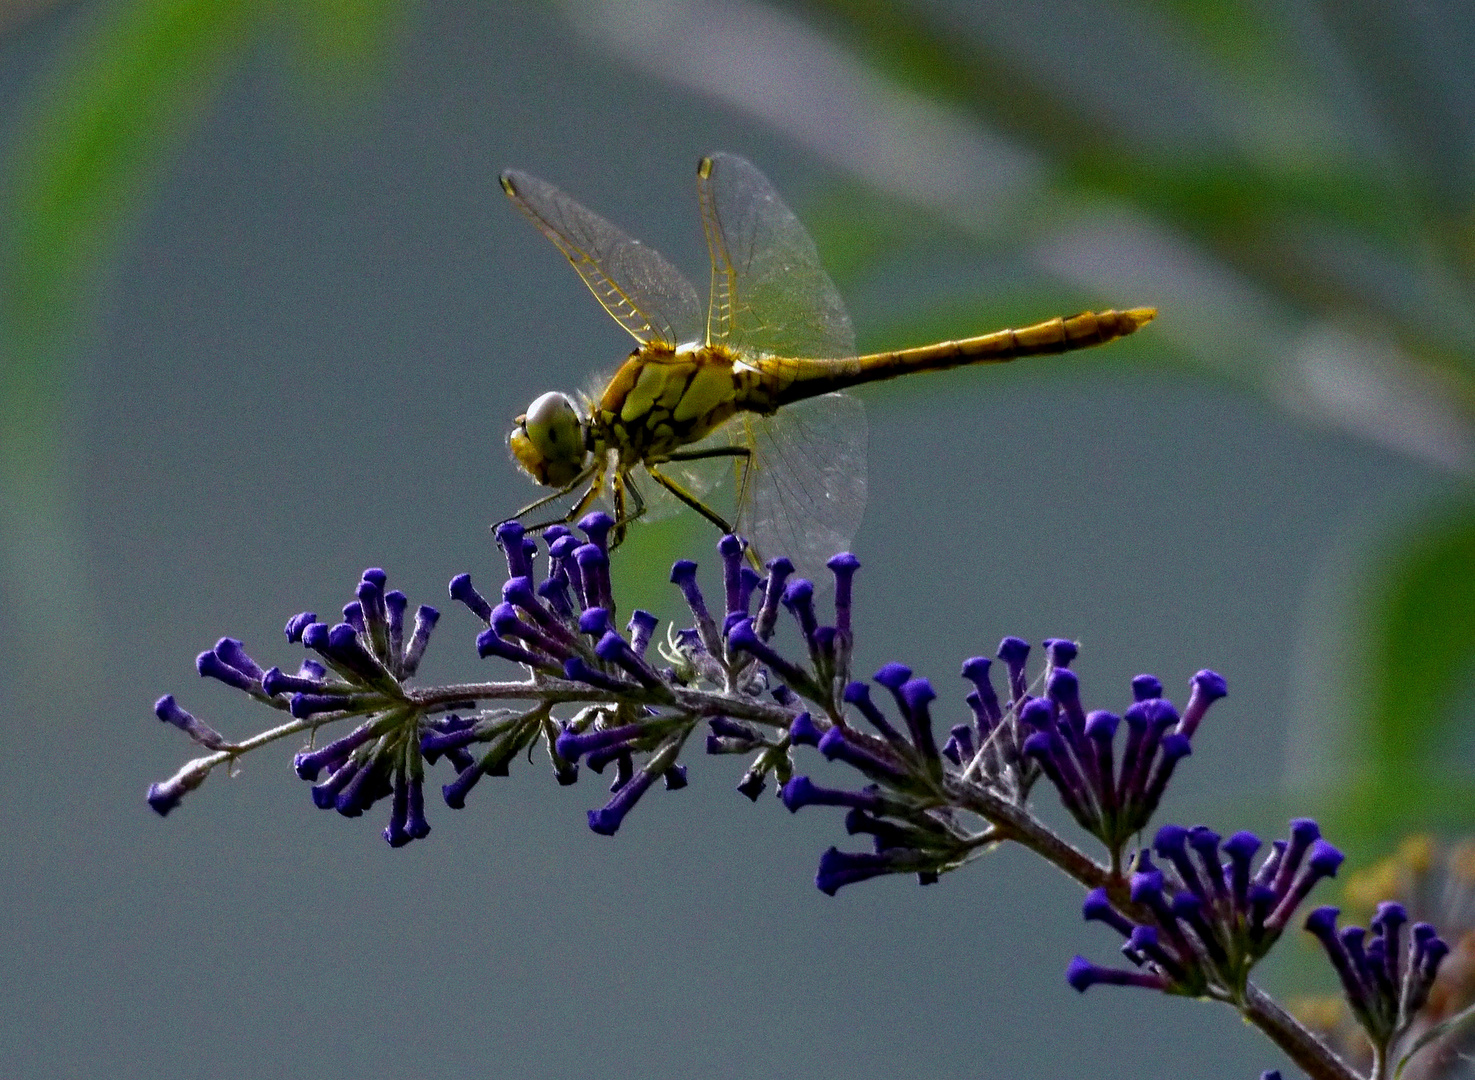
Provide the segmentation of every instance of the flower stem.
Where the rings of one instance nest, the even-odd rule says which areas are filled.
[[[1278,1046],[1313,1080],[1364,1080],[1361,1076],[1263,991],[1252,982],[1247,984],[1241,1011],[1246,1020],[1262,1031]],[[1375,1071],[1375,1080],[1382,1080]]]

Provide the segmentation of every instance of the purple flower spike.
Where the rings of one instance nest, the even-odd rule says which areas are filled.
[[[213,651],[206,651],[199,654],[196,659],[196,666],[200,676],[214,678],[234,688],[247,693],[264,694],[260,683],[247,674],[225,662]]]
[[[639,657],[644,658],[653,634],[659,623],[658,618],[651,613],[637,608],[632,614],[627,626],[630,637],[630,649]]]
[[[263,670],[248,654],[239,640],[228,637],[223,637],[217,641],[213,650],[216,656],[226,664],[240,671],[251,679],[260,680],[264,674]]]
[[[265,672],[262,681],[263,692],[269,697],[274,697],[280,694],[300,692],[309,693],[321,692],[325,686],[322,678],[305,678],[301,676],[288,675],[275,666]]]
[[[297,643],[301,641],[303,633],[307,627],[317,621],[316,612],[301,612],[290,618],[284,627],[284,631],[288,641],[292,643]]]
[[[830,558],[826,563],[827,568],[833,573],[835,580],[835,605],[836,629],[839,634],[851,634],[852,591],[854,575],[860,567],[860,562],[854,554],[847,552],[842,552]]]
[[[495,537],[507,560],[510,577],[530,576],[532,572],[531,565],[524,543],[525,530],[519,522],[512,520],[503,523],[496,528]]]
[[[1154,840],[1154,849],[1159,856],[1171,862],[1187,889],[1203,903],[1210,899],[1187,851],[1189,830],[1174,824],[1166,824],[1159,829]]]
[[[374,652],[383,659],[389,658],[388,615],[382,585],[366,577],[357,585],[356,594],[363,615],[364,623],[363,631],[369,635]]]
[[[397,666],[402,664],[404,649],[404,615],[408,607],[408,597],[400,590],[392,590],[384,593],[384,597],[390,653]]]
[[[689,560],[678,560],[672,567],[670,579],[681,591],[684,599],[693,614],[702,643],[713,656],[722,657],[721,639],[716,625],[707,608],[702,594],[696,580],[697,564]]]
[[[595,646],[595,654],[602,660],[608,663],[615,663],[647,688],[655,688],[663,685],[658,673],[636,654],[622,636],[613,630],[607,630]]]
[[[846,703],[854,705],[874,728],[889,742],[894,745],[904,744],[902,736],[887,720],[871,700],[869,686],[862,682],[856,681],[848,684],[843,693],[843,699]]]
[[[1372,989],[1362,973],[1365,965],[1361,947],[1362,928],[1351,927],[1339,934],[1335,925],[1340,911],[1336,907],[1325,906],[1313,910],[1304,921],[1304,928],[1319,940],[1342,983],[1347,1000],[1359,1022],[1370,1031],[1377,1025],[1373,1015]]]
[[[406,829],[409,807],[409,786],[405,772],[402,769],[396,772],[393,784],[393,795],[390,819],[382,835],[392,848],[399,848],[409,843],[412,838]]]
[[[1027,689],[1027,680],[1025,672],[1025,666],[1030,649],[1029,643],[1020,638],[1010,636],[1001,640],[996,656],[1005,663],[1009,674],[1009,684],[1011,700],[1017,704],[1024,700]]]
[[[880,854],[842,852],[832,846],[822,855],[815,881],[817,888],[832,897],[841,887],[880,876],[918,869],[915,856],[911,852],[903,851]]]
[[[951,727],[949,733],[950,737],[949,744],[955,748],[954,764],[961,766],[975,756],[976,748],[973,737],[973,728],[966,724],[959,724]]]
[[[423,839],[429,835],[431,828],[425,815],[424,802],[423,781],[417,776],[412,776],[409,787],[408,809],[405,830],[412,839]]]
[[[491,617],[491,606],[472,585],[471,575],[464,573],[452,578],[449,584],[449,596],[463,604],[483,623],[490,625]]]
[[[1271,885],[1279,897],[1285,897],[1306,854],[1310,847],[1321,835],[1317,822],[1308,818],[1292,819],[1289,829],[1290,840],[1280,861]]]
[[[1250,878],[1250,865],[1254,854],[1262,845],[1260,838],[1246,831],[1236,833],[1223,842],[1222,849],[1230,860],[1230,868],[1232,895],[1236,910],[1243,913],[1248,910],[1247,892]]]
[[[464,809],[466,797],[485,772],[482,762],[476,762],[460,772],[454,780],[442,787],[443,800],[449,808],[457,810]]]
[[[1114,769],[1114,736],[1121,722],[1120,717],[1103,710],[1095,710],[1086,717],[1083,734],[1092,747],[1094,759],[1094,779],[1103,810],[1109,819],[1117,813],[1119,800]]]
[[[1052,672],[1046,687],[1046,695],[1059,706],[1069,727],[1076,736],[1084,735],[1086,719],[1080,703],[1079,680],[1075,673],[1063,667],[1058,667]]]
[[[1318,838],[1310,845],[1304,865],[1291,886],[1267,920],[1267,928],[1277,934],[1287,925],[1295,911],[1318,882],[1325,878],[1335,877],[1337,871],[1344,859],[1344,855],[1335,847],[1323,839]]]
[[[929,705],[937,696],[928,679],[916,678],[905,682],[896,692],[899,700],[904,706],[903,711],[914,745],[924,761],[940,766],[934,735]]]
[[[1191,743],[1186,736],[1176,733],[1165,735],[1161,742],[1159,760],[1145,791],[1141,797],[1134,819],[1145,826],[1157,808],[1179,761],[1192,754]]]
[[[817,747],[823,735],[819,728],[815,725],[809,712],[801,712],[792,722],[789,729],[790,741],[796,745],[807,745]]]
[[[560,657],[567,651],[562,642],[553,639],[538,627],[520,618],[517,608],[512,604],[504,601],[493,608],[491,629],[503,639],[519,639],[532,649]]]
[[[746,545],[740,537],[732,534],[725,534],[719,541],[717,549],[723,564],[724,597],[728,614],[740,611],[746,616],[746,606],[742,601],[741,570],[744,564],[743,556]]]
[[[779,608],[786,586],[787,581],[794,571],[794,565],[786,558],[781,557],[769,561],[766,565],[769,572],[766,580],[763,597],[755,620],[755,629],[761,640],[766,641],[771,637],[775,629]]]
[[[1191,682],[1190,697],[1178,726],[1177,731],[1191,739],[1208,710],[1214,702],[1227,696],[1227,683],[1223,677],[1212,671],[1205,669],[1196,673]]]
[[[1169,984],[1164,976],[1150,972],[1113,969],[1098,966],[1077,955],[1067,968],[1067,983],[1082,994],[1093,985],[1103,984],[1110,985],[1136,986],[1150,989],[1165,990]]]
[[[1399,982],[1399,961],[1401,950],[1400,930],[1408,921],[1407,911],[1400,903],[1390,901],[1379,904],[1370,925],[1379,936],[1384,957],[1384,972],[1390,985],[1397,986]]]
[[[326,646],[318,651],[342,672],[351,674],[368,683],[380,685],[393,680],[380,661],[364,646],[358,630],[348,623],[340,623],[330,629],[327,636]]]
[[[794,617],[799,624],[802,635],[812,649],[818,625],[813,606],[813,584],[807,579],[799,578],[791,582],[785,590],[781,601]]]
[[[764,580],[752,567],[744,563],[739,572],[739,610],[746,614],[750,612],[752,596]]]
[[[531,619],[547,634],[571,646],[576,638],[565,624],[552,614],[539,600],[531,578],[517,577],[506,580],[501,591],[503,600],[512,604]]]
[[[1161,698],[1163,687],[1161,681],[1155,676],[1148,674],[1142,674],[1133,678],[1131,684],[1134,702],[1141,702]]]
[[[1221,837],[1205,826],[1195,826],[1188,832],[1188,844],[1199,856],[1204,874],[1204,878],[1214,899],[1228,903],[1229,895],[1224,876],[1224,868],[1220,861],[1218,852]]]
[[[894,782],[906,779],[907,775],[904,769],[857,742],[852,741],[846,737],[846,730],[837,726],[829,729],[819,741],[818,748],[821,754],[829,760],[841,760],[874,779]]]
[[[411,639],[406,645],[401,666],[405,677],[410,677],[416,674],[428,643],[429,637],[440,616],[437,610],[427,605],[420,605],[417,610]]]
[[[320,713],[346,710],[352,706],[353,700],[346,695],[297,693],[292,696],[289,702],[289,712],[294,718],[303,719]]]
[[[606,608],[596,606],[587,609],[579,616],[578,625],[581,633],[597,637],[601,637],[610,630],[609,619],[609,614]]]
[[[1104,888],[1098,888],[1091,891],[1085,899],[1083,906],[1083,916],[1086,921],[1099,921],[1115,929],[1125,938],[1130,937],[1135,925],[1132,921],[1122,914],[1112,905]]]
[[[564,677],[570,680],[581,682],[593,687],[617,693],[628,692],[635,685],[593,669],[580,656],[573,656],[563,662]]]
[[[609,562],[606,550],[597,544],[589,543],[576,548],[573,556],[583,578],[585,607],[595,606],[613,607],[609,570]]]
[[[656,774],[647,768],[639,771],[615,793],[614,797],[601,809],[588,811],[588,823],[591,830],[600,835],[611,836],[617,832],[624,818],[654,781]]]
[[[561,573],[566,577],[576,599],[582,609],[585,590],[582,574],[572,553],[581,545],[575,536],[565,534],[550,544],[549,551],[554,573]]]
[[[577,527],[584,533],[590,543],[596,546],[603,552],[607,553],[608,549],[607,538],[610,531],[615,525],[614,519],[608,514],[602,511],[595,511],[588,514],[577,523]]]
[[[1031,699],[1020,711],[1019,720],[1022,725],[1031,729],[1047,733],[1053,731],[1055,726],[1054,713],[1050,702],[1044,699]]]
[[[1079,644],[1067,639],[1046,639],[1043,643],[1046,650],[1048,663],[1052,668],[1061,669],[1069,668],[1070,663],[1079,655]]]
[[[807,776],[795,775],[782,787],[780,795],[785,807],[792,813],[805,806],[814,805],[845,806],[878,813],[882,808],[882,801],[877,795],[867,792],[854,792],[825,788],[815,784]]]
[[[164,782],[151,784],[147,792],[146,798],[150,807],[161,816],[166,816],[177,807],[187,793],[196,789],[203,783],[209,774],[209,767],[202,765],[198,760],[186,764],[179,772]]]
[[[757,637],[751,619],[743,619],[734,626],[729,633],[727,640],[729,650],[748,653],[761,663],[765,664],[775,676],[791,686],[808,686],[810,680],[805,672],[782,657]]]
[[[478,656],[484,659],[494,656],[534,667],[541,667],[549,663],[547,659],[504,639],[490,627],[477,636],[476,643]]]
[[[536,593],[538,597],[546,601],[548,605],[560,618],[568,619],[574,616],[574,608],[569,595],[569,580],[562,575],[546,579],[537,586]]]
[[[225,749],[230,744],[215,730],[197,719],[178,705],[173,695],[165,695],[155,703],[154,711],[159,720],[171,724],[187,734],[194,742],[213,750]]]

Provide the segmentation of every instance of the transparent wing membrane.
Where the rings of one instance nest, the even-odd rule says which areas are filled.
[[[743,158],[719,152],[703,160],[698,170],[699,199],[712,262],[712,291],[708,313],[708,334],[713,343],[722,342],[757,356],[848,358],[854,354],[854,333],[839,294],[821,266],[812,239],[760,171]]]
[[[862,403],[844,394],[829,394],[791,404],[769,418],[746,412],[730,420],[731,440],[752,450],[738,515],[737,530],[749,538],[764,561],[782,554],[790,558],[804,575],[822,585],[829,578],[822,566],[831,555],[848,548],[861,521],[867,494],[866,465],[867,425]]]
[[[628,332],[640,342],[660,341],[672,345],[697,339],[702,312],[695,289],[675,267],[653,249],[633,239],[549,183],[522,172],[510,170],[500,177],[504,190],[537,227],[561,250],[605,309]]]

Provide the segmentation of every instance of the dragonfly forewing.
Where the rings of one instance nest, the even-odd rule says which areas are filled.
[[[502,188],[534,225],[560,249],[607,312],[640,343],[655,341],[673,345],[696,339],[701,323],[701,308],[694,286],[658,252],[631,237],[548,182],[514,169],[501,174]]]

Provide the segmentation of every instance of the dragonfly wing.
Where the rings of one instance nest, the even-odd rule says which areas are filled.
[[[511,169],[501,175],[501,183],[508,196],[561,251],[614,320],[640,342],[658,341],[673,345],[698,339],[701,315],[698,297],[692,284],[657,251],[632,238],[546,181]]]
[[[746,480],[738,494],[738,531],[749,538],[763,560],[787,555],[805,576],[823,584],[825,559],[847,548],[860,524],[866,500],[866,419],[862,402],[844,394],[832,393],[796,402],[769,416],[741,412],[729,422],[731,441],[753,451]]]
[[[722,343],[755,356],[847,358],[854,354],[853,330],[839,294],[820,264],[813,240],[756,166],[736,155],[717,153],[702,160],[698,170],[698,194],[712,265],[712,287],[708,313],[707,343]]]

